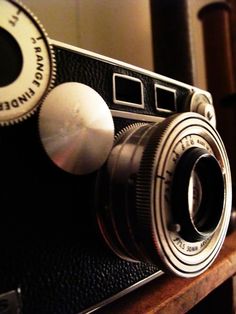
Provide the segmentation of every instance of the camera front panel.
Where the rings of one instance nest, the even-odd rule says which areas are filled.
[[[215,128],[216,122],[211,95],[206,91],[116,60],[48,39],[38,21],[27,9],[17,2],[3,0],[0,5],[6,14],[0,20],[0,37],[4,44],[1,56],[0,119],[2,198],[2,221],[0,231],[2,237],[0,269],[0,293],[14,290],[21,291],[23,313],[73,313],[91,311],[107,303],[158,276],[164,271],[185,277],[193,277],[205,271],[215,259],[223,243],[229,220],[231,203],[231,187],[230,170],[224,146]],[[217,205],[209,187],[218,192]],[[8,66],[15,57],[18,61],[12,69]],[[31,55],[32,63],[25,62]]]

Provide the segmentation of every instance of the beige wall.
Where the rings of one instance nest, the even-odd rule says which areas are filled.
[[[65,42],[76,45],[78,42],[78,18],[77,14],[78,10],[78,2],[80,1],[74,0],[21,0],[39,19],[45,28],[49,36],[49,37]]]
[[[57,40],[68,43],[118,59],[148,69],[153,70],[153,65],[151,27],[149,0],[44,0],[23,0],[26,5],[37,15],[45,27],[50,37]],[[215,0],[175,0],[178,1],[187,1],[188,5],[188,14],[191,32],[191,44],[193,59],[194,81],[194,85],[206,89],[204,56],[201,24],[197,17],[197,12],[202,6]]]
[[[152,46],[149,4],[149,0],[49,0],[24,0],[24,2],[38,17],[46,29],[51,38],[75,45],[93,51],[133,64],[149,69],[153,69],[152,52]]]
[[[152,59],[152,50],[151,27],[149,1],[143,0],[91,0],[87,1],[79,1],[79,22],[82,28],[79,28],[79,38],[82,46],[84,46],[91,50],[95,50],[103,54],[138,65],[145,68],[151,69],[153,68]]]

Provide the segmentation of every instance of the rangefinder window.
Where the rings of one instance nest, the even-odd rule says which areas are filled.
[[[135,107],[144,108],[143,84],[142,83],[139,79],[124,75],[118,74],[113,74],[113,102],[117,104],[127,105],[130,106]]]
[[[158,111],[169,112],[175,112],[176,110],[176,90],[168,87],[156,84],[155,85],[155,98],[156,108]]]

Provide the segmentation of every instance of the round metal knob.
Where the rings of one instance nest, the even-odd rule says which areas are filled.
[[[216,116],[214,108],[210,94],[209,97],[208,97],[200,92],[195,92],[191,95],[190,99],[187,104],[187,111],[197,112],[198,113],[205,117],[208,121],[213,127],[216,127]]]
[[[80,83],[71,82],[59,85],[50,92],[46,98],[41,108],[39,118],[39,126],[41,141],[48,155],[55,164],[69,173],[82,175],[90,173],[100,168],[106,160],[113,145],[114,133],[114,126],[112,117],[109,108],[103,99],[95,90],[88,86]]]

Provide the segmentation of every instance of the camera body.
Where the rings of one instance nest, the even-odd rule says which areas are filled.
[[[0,118],[2,126],[0,130],[2,194],[1,229],[0,294],[12,290],[21,291],[23,313],[84,313],[93,311],[168,271],[184,277],[193,277],[203,272],[215,259],[223,243],[230,217],[231,203],[231,191],[230,170],[223,144],[215,128],[215,115],[210,93],[186,84],[104,56],[46,38],[41,27],[29,11],[16,1],[1,1],[6,18],[0,18],[0,36],[6,45],[10,42],[6,32],[16,41],[17,47],[9,44],[14,60],[19,47],[19,70],[11,71],[7,68],[1,71]],[[29,19],[31,23],[27,44],[18,36],[23,30],[21,23],[27,25]],[[31,54],[33,64],[27,64],[25,55]]]

